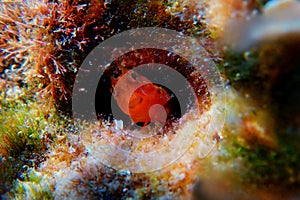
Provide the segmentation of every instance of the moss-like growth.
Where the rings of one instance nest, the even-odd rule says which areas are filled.
[[[235,166],[235,173],[242,178],[239,180],[246,185],[251,185],[255,188],[264,186],[275,187],[279,185],[286,188],[297,188],[300,183],[300,175],[298,170],[300,166],[298,161],[300,157],[299,150],[299,144],[288,139],[284,140],[280,139],[278,147],[272,148],[259,144],[250,145],[244,140],[236,136],[231,136],[222,146],[222,154],[219,159],[220,162],[231,163],[230,165]],[[243,160],[241,166],[233,161],[239,158]]]
[[[41,199],[50,200],[54,199],[52,192],[53,189],[51,188],[49,183],[47,182],[46,177],[32,169],[30,169],[26,178],[22,181],[19,180],[14,183],[14,187],[13,191],[9,195],[11,199],[21,200],[22,199]]]
[[[66,114],[71,114],[71,102],[72,88],[76,74],[83,60],[94,47],[101,42],[111,36],[126,30],[141,27],[157,26],[181,31],[185,31],[189,29],[193,26],[191,22],[187,21],[181,21],[179,17],[175,17],[166,11],[166,1],[112,1],[106,4],[101,0],[81,1],[59,1],[20,3],[15,4],[11,3],[1,4],[0,26],[3,31],[0,34],[0,46],[1,50],[0,55],[1,59],[0,72],[2,75],[0,81],[3,85],[2,91],[7,90],[7,81],[12,86],[21,87],[25,86],[31,88],[30,92],[31,96],[36,97],[49,98],[51,104]]]
[[[255,112],[265,110],[271,117],[273,122],[268,124],[272,129],[268,130],[264,125],[261,132],[269,134],[276,145],[267,145],[268,142],[262,142],[265,138],[259,137],[249,140],[249,137],[255,135],[255,127],[251,126],[247,129],[241,129],[233,133],[229,130],[227,130],[230,134],[224,141],[222,145],[222,153],[219,158],[220,163],[224,162],[229,166],[233,166],[237,175],[241,177],[240,181],[245,185],[250,185],[254,188],[264,187],[265,188],[274,188],[280,185],[282,190],[287,189],[295,189],[299,187],[300,182],[298,170],[300,166],[298,160],[300,159],[299,132],[299,125],[297,118],[299,117],[298,92],[296,86],[299,81],[299,71],[298,69],[299,59],[295,52],[299,51],[299,40],[291,41],[280,40],[275,44],[265,44],[254,50],[250,50],[244,53],[224,52],[224,62],[220,65],[229,80],[229,84],[238,91],[240,95],[253,105],[249,104],[249,111],[251,106],[255,105],[253,110],[253,115],[247,118],[259,122],[261,121],[268,122],[268,117],[259,118]],[[238,126],[244,127],[246,113],[241,110],[240,116],[241,120]],[[240,109],[240,105],[232,105],[236,110]]]
[[[55,112],[48,109],[40,110],[40,104],[28,101],[26,103],[16,102],[6,102],[2,101],[0,104],[1,108],[0,113],[0,159],[1,157],[0,166],[0,183],[3,187],[2,192],[10,188],[13,180],[17,178],[23,179],[22,173],[27,171],[28,167],[36,167],[46,159],[44,155],[48,146],[55,136],[55,126],[51,123],[59,119]]]
[[[68,106],[71,98],[72,86],[76,72],[79,67],[81,62],[88,51],[83,52],[84,47],[92,48],[89,44],[95,42],[96,35],[100,38],[99,33],[91,34],[93,28],[104,26],[101,18],[104,7],[103,1],[95,1],[90,2],[76,1],[40,2],[6,3],[1,4],[0,26],[2,30],[0,34],[1,60],[0,73],[2,73],[1,82],[9,82],[12,86],[21,87],[28,87],[32,89],[28,92],[34,97],[39,97],[51,99],[50,103],[58,108],[62,111],[67,113],[68,109],[64,110],[63,107]],[[3,91],[8,88],[4,85]]]

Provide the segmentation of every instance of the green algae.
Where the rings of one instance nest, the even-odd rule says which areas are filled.
[[[281,185],[287,188],[296,188],[300,183],[300,175],[298,170],[300,166],[298,161],[300,157],[298,141],[294,142],[291,138],[284,140],[282,137],[279,141],[279,146],[275,148],[271,148],[266,146],[257,144],[253,145],[248,144],[237,136],[231,136],[231,138],[226,141],[221,145],[222,153],[219,158],[219,161],[222,162],[235,166],[235,172],[237,176],[244,185],[251,185],[252,187],[275,186]],[[242,165],[235,163],[236,158],[242,158]]]
[[[1,101],[0,120],[0,150],[1,160],[0,164],[1,184],[6,184],[6,190],[11,187],[14,180],[18,179],[22,180],[24,177],[24,173],[26,173],[29,168],[35,168],[46,159],[44,155],[50,142],[50,138],[54,138],[55,136],[50,124],[58,119],[54,112],[48,112],[45,110],[40,110],[39,104],[31,101],[19,103],[13,102],[5,102]]]
[[[18,180],[14,183],[14,187],[12,191],[9,195],[11,199],[19,200],[24,199],[41,199],[50,200],[54,199],[53,194],[53,190],[50,186],[50,184],[46,181],[46,177],[32,169],[30,169],[27,174],[23,181]]]

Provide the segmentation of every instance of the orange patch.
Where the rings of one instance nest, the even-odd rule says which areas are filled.
[[[165,104],[171,99],[171,94],[161,87],[152,83],[145,77],[134,72],[128,72],[126,75],[122,76],[122,82],[118,84],[118,88],[114,93],[114,97],[117,103],[120,108],[125,114],[129,115],[134,123],[142,123],[147,124],[151,122],[149,111],[152,106],[158,104],[164,107],[168,114],[168,109]],[[152,113],[154,120],[160,121],[161,117],[161,113],[160,110],[154,109]],[[120,79],[113,79],[112,82],[113,87],[115,87]]]

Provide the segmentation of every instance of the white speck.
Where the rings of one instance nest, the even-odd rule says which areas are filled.
[[[68,151],[70,153],[74,153],[75,151],[76,150],[72,147],[70,147]]]
[[[114,121],[116,129],[119,130],[117,129],[122,130],[123,130],[123,121],[121,120],[116,120]]]

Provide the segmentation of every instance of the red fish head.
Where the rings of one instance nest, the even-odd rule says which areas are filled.
[[[120,108],[125,114],[129,115],[132,121],[137,124],[142,124],[146,125],[152,122],[156,121],[164,123],[166,119],[168,112],[167,103],[171,98],[171,94],[167,91],[161,87],[153,83],[145,77],[134,72],[129,72],[117,79],[111,80],[114,88],[114,97],[117,103]]]

